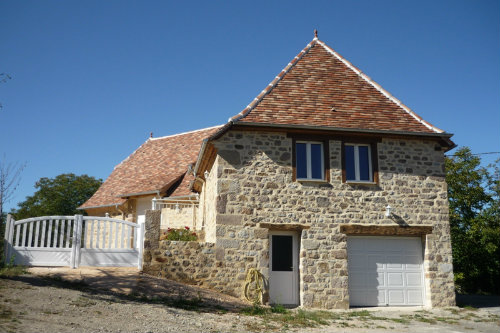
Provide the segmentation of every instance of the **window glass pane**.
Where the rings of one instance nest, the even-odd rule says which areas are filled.
[[[354,153],[354,146],[346,145],[345,146],[345,159],[346,179],[349,180],[356,180],[355,178],[355,174]]]
[[[360,146],[358,147],[359,153],[359,164],[360,176],[360,180],[365,181],[370,181],[370,176],[369,165],[370,161],[369,160],[369,155],[368,151],[369,147],[367,146]]]
[[[292,271],[293,261],[293,236],[272,235],[272,271]]]
[[[296,146],[296,168],[297,178],[307,178],[307,163],[306,148],[306,144],[304,143],[297,143]]]
[[[322,168],[322,145],[320,144],[311,144],[311,177],[314,179],[323,179]]]

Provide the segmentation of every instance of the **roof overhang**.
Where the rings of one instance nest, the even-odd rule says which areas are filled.
[[[124,202],[120,203],[116,203],[103,205],[93,206],[79,207],[76,209],[80,210],[93,209],[99,208],[112,207],[116,207],[122,205]]]
[[[242,128],[249,129],[253,127],[256,128],[261,128],[279,130],[298,130],[313,131],[316,133],[323,133],[326,135],[355,135],[355,134],[383,136],[392,136],[405,137],[422,138],[442,140],[447,149],[446,151],[450,150],[456,147],[456,144],[450,139],[454,134],[445,132],[439,133],[413,132],[409,131],[393,131],[389,130],[367,129],[346,128],[308,125],[278,124],[255,123],[251,122],[235,122],[233,125],[234,129]]]
[[[158,195],[160,194],[160,190],[151,190],[153,191],[149,191],[133,193],[121,194],[117,195],[117,197],[124,198],[139,196],[151,195],[153,194]]]

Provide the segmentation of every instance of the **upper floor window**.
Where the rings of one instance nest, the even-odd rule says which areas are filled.
[[[344,143],[344,159],[343,163],[344,171],[344,181],[351,182],[376,182],[375,176],[377,171],[376,164],[376,144],[360,144]]]
[[[354,181],[373,182],[372,174],[371,154],[369,145],[353,144],[345,144],[345,159],[346,181]]]
[[[306,142],[298,141],[295,146],[296,150],[296,178],[300,180],[323,180],[325,172],[324,169],[324,161],[323,144],[320,142]]]

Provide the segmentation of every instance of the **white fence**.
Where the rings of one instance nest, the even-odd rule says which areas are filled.
[[[37,217],[16,221],[8,214],[5,236],[5,244],[4,249],[6,263],[13,258],[15,264],[34,266],[70,266],[74,268],[81,266],[137,266],[140,270],[142,267],[142,258],[144,230],[143,224],[137,224],[122,220],[103,217],[95,217],[78,215],[72,216],[53,216]]]

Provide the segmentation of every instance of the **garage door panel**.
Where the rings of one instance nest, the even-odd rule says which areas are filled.
[[[421,287],[422,285],[422,277],[420,272],[417,272],[413,273],[406,273],[406,285],[409,287]]]
[[[380,306],[423,305],[423,284],[421,243],[420,238],[398,237],[353,236],[348,238],[349,293],[351,306]]]
[[[364,268],[366,265],[366,256],[365,256],[361,254],[352,254],[350,260],[350,267],[353,269]]]
[[[366,265],[364,266],[365,270],[367,268],[375,268],[376,270],[385,268],[384,267],[383,262],[384,261],[384,257],[381,255],[376,255],[370,254],[366,255],[365,253],[366,258],[367,256]]]
[[[408,299],[408,305],[421,305],[423,296],[422,290],[420,289],[413,290],[411,289],[407,291]]]
[[[404,284],[404,280],[403,273],[399,272],[400,273],[387,273],[388,281],[388,287],[402,287]]]
[[[388,304],[393,305],[404,305],[405,303],[405,296],[404,298],[405,292],[401,289],[392,289],[387,291],[389,300]]]

